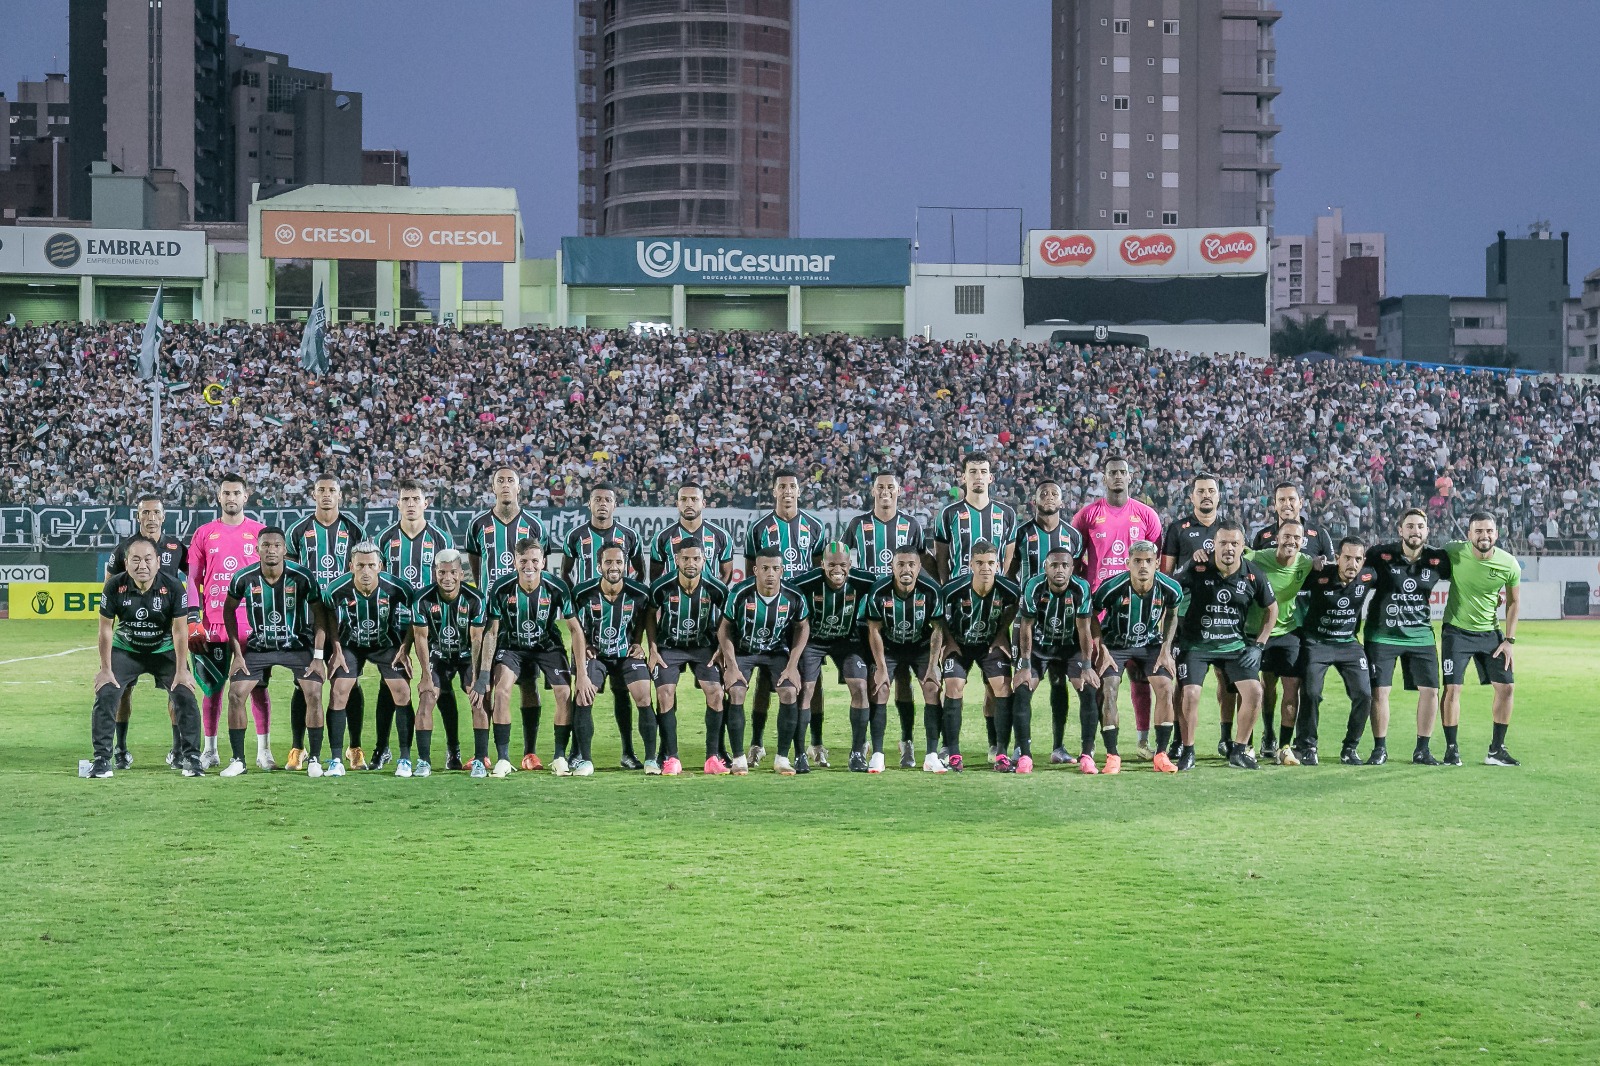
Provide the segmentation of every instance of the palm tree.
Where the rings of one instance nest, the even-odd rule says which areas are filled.
[[[1273,331],[1271,341],[1272,353],[1280,358],[1293,358],[1308,352],[1321,351],[1335,354],[1360,347],[1358,343],[1347,331],[1330,327],[1326,314],[1303,320],[1286,317],[1281,327]]]

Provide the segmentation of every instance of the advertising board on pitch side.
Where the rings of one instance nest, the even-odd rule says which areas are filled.
[[[1196,229],[1030,230],[1028,236],[1029,274],[1034,277],[1150,277],[1227,274],[1259,274],[1268,271],[1268,245],[1266,229],[1261,227]]]

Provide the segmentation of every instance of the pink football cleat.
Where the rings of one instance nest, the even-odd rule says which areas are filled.
[[[1115,754],[1108,754],[1105,760],[1105,764],[1102,772],[1106,774],[1116,774],[1120,773],[1121,763],[1121,759],[1119,755]]]
[[[1088,775],[1098,774],[1100,772],[1096,765],[1093,757],[1090,753],[1086,752],[1081,754],[1078,760],[1078,766],[1081,773]]]
[[[707,775],[726,775],[732,773],[727,765],[720,757],[714,755],[706,759],[704,766],[704,773]]]
[[[1030,755],[1022,755],[1017,759],[1015,772],[1018,774],[1031,774],[1033,771],[1033,761]]]
[[[662,774],[665,776],[674,776],[681,775],[682,771],[682,765],[680,760],[676,757],[668,757],[664,762],[662,766]]]

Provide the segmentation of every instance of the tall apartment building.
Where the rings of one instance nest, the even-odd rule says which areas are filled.
[[[1349,233],[1343,229],[1342,208],[1332,208],[1328,213],[1317,218],[1310,234],[1276,234],[1271,241],[1273,308],[1278,312],[1299,305],[1327,305],[1339,303],[1339,284],[1346,260],[1373,257],[1377,259],[1379,296],[1385,291],[1385,235],[1380,232]]]
[[[229,45],[230,116],[234,131],[234,201],[239,220],[246,218],[252,182],[265,186],[323,182],[345,184],[362,184],[362,94],[336,90],[332,74],[293,67],[286,54],[241,45],[234,36]]]
[[[1281,14],[1270,0],[1052,0],[1051,225],[1055,228],[1270,226],[1273,219],[1275,162],[1272,140],[1279,131],[1272,106],[1277,94],[1273,29]]]
[[[234,214],[227,50],[228,2],[217,0],[69,0],[69,94],[74,131],[71,140],[71,213],[75,218],[90,218],[90,164],[103,158],[127,173],[145,174],[170,167],[186,194],[195,221],[230,221]]]
[[[794,26],[791,0],[576,0],[577,96],[581,231],[586,235],[646,234],[781,237],[790,234],[794,69]]]
[[[9,99],[0,92],[0,131],[5,131],[6,141],[0,148],[0,171],[16,165],[24,147],[30,141],[55,137],[65,140],[69,136],[70,110],[67,79],[65,73],[47,73],[42,81],[24,81],[17,84],[15,96]]]

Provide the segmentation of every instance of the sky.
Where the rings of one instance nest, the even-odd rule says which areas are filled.
[[[1277,231],[1302,233],[1330,206],[1342,206],[1347,230],[1387,233],[1388,293],[1482,294],[1484,248],[1501,228],[1519,236],[1537,219],[1572,233],[1572,282],[1600,264],[1600,65],[1593,62],[1593,42],[1600,39],[1600,0],[1279,0],[1278,47]],[[1047,225],[1050,0],[798,0],[798,236],[921,236],[923,260],[938,260],[951,246],[949,214],[918,209],[949,206],[1005,209],[956,215],[955,246],[962,256],[987,246],[995,256],[1017,247],[1016,228]],[[442,5],[433,0],[231,0],[232,28],[246,44],[286,52],[297,66],[334,71],[337,87],[364,93],[365,146],[409,149],[413,184],[505,185],[517,187],[530,256],[548,256],[578,226],[571,0],[480,0]],[[66,64],[67,0],[14,0],[0,22],[0,88]]]

